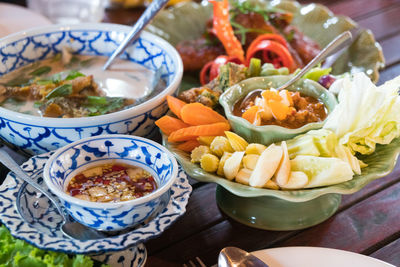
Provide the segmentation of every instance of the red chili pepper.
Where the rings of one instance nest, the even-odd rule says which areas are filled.
[[[228,56],[236,57],[242,62],[244,62],[244,52],[242,46],[240,42],[235,35],[229,19],[229,4],[228,0],[217,1],[215,0],[208,1],[213,4],[213,32],[218,38],[222,43],[226,51]]]
[[[111,169],[113,170],[111,171],[119,171],[127,169],[123,166],[119,165],[113,165]]]
[[[249,54],[250,51],[254,50],[255,46],[259,44],[261,42],[265,40],[268,40],[275,41],[281,44],[287,48],[288,46],[288,45],[284,37],[278,34],[268,33],[260,35],[257,38],[252,41],[248,48],[246,52],[246,54]],[[246,61],[247,63],[247,60]]]
[[[232,62],[238,64],[242,64],[242,62],[236,57],[231,57],[224,55],[222,55],[204,65],[200,73],[200,82],[203,86],[209,82],[214,79],[218,76],[220,71],[220,67],[230,62]]]
[[[211,61],[204,65],[200,72],[200,81],[201,85],[204,85],[210,82],[210,73],[211,67],[213,63],[213,61]]]
[[[257,57],[257,52],[262,52],[262,61],[271,63],[277,68],[283,67],[287,67],[291,73],[294,68],[294,61],[289,51],[285,46],[278,42],[269,40],[262,40],[251,49],[253,50],[247,51],[246,60],[247,65],[249,64],[252,57]],[[272,53],[273,57],[270,57]]]

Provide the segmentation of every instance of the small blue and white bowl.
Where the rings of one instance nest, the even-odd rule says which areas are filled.
[[[112,231],[121,230],[143,222],[156,211],[160,203],[160,197],[164,194],[168,194],[169,190],[177,178],[178,166],[174,156],[160,144],[141,137],[125,135],[103,135],[83,139],[72,143],[56,151],[49,159],[44,168],[43,174],[44,180],[49,189],[58,197],[70,215],[77,221],[92,228],[105,231]],[[154,192],[133,200],[111,203],[101,203],[82,200],[71,196],[66,191],[69,181],[78,173],[92,166],[108,162],[111,160],[141,167],[151,173],[156,180],[157,188]]]
[[[143,32],[138,40],[128,47],[121,57],[125,59],[141,65],[151,70],[161,72],[161,78],[166,82],[166,88],[158,95],[134,107],[109,114],[91,117],[79,118],[53,118],[39,117],[16,112],[0,107],[0,138],[19,149],[29,154],[40,154],[55,150],[63,146],[86,137],[104,134],[130,134],[140,136],[147,136],[156,129],[154,122],[167,112],[166,96],[174,94],[181,81],[183,70],[181,58],[175,48],[163,39],[147,32]],[[89,55],[110,56],[131,29],[131,27],[121,25],[101,23],[93,24],[65,25],[58,25],[36,28],[10,35],[0,39],[0,76],[36,61],[52,57],[66,47],[76,54]]]

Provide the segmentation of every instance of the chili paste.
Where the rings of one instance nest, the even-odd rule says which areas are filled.
[[[138,198],[148,194],[156,190],[157,186],[155,179],[151,174],[142,168],[134,166],[118,163],[114,163],[112,164],[105,164],[94,167],[84,171],[74,176],[68,184],[67,191],[70,195],[84,200],[96,202],[115,202],[126,201]]]

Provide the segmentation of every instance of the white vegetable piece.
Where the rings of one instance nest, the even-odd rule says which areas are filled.
[[[304,188],[308,183],[308,179],[307,175],[303,172],[299,171],[292,171],[294,172],[290,172],[290,174],[288,182],[284,185],[281,186],[282,188],[287,189],[297,189]]]
[[[280,187],[271,179],[269,180],[268,180],[264,186],[264,188],[272,189],[275,190],[279,190]]]
[[[278,167],[283,155],[283,151],[281,146],[277,146],[272,143],[260,156],[254,169],[249,181],[250,186],[257,187],[263,187],[271,178],[274,174]]]
[[[252,170],[245,168],[241,168],[243,169],[240,169],[235,178],[235,181],[242,184],[247,185],[249,185],[249,180],[252,173]]]
[[[346,162],[338,158],[330,157],[299,156],[298,155],[295,159],[291,160],[291,171],[301,171],[305,173],[309,178],[309,182],[305,188],[309,188],[329,185],[341,183],[353,179],[353,172],[351,166]]]
[[[239,170],[243,156],[244,156],[245,152],[240,152],[236,151],[238,152],[234,152],[231,157],[227,159],[224,165],[224,176],[229,180],[233,180],[237,174]]]
[[[248,154],[243,157],[243,164],[245,168],[252,170],[254,170],[255,167],[260,156],[256,154]]]
[[[282,160],[281,161],[278,169],[276,173],[275,172],[275,177],[274,177],[277,184],[282,187],[284,185],[288,182],[291,169],[290,160],[288,152],[288,149],[285,141],[284,140],[281,144],[281,145],[283,152]]]

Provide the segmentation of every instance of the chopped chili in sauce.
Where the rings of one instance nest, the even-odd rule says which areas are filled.
[[[158,188],[155,180],[150,173],[139,167],[118,163],[116,164],[105,164],[94,167],[84,171],[74,176],[68,184],[67,191],[70,195],[84,200],[96,202],[115,202],[126,201],[138,198],[148,194],[156,190]]]

